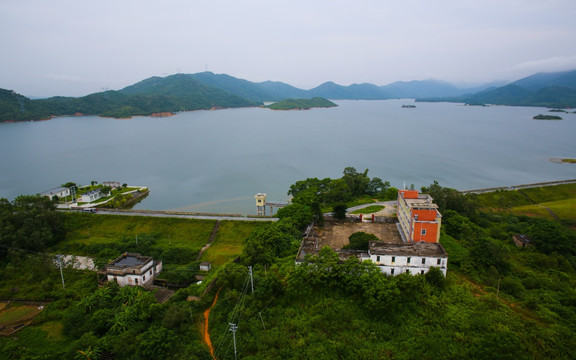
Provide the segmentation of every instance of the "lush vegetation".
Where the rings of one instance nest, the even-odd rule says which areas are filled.
[[[319,97],[315,97],[311,99],[287,99],[279,101],[269,105],[263,107],[268,108],[274,110],[305,110],[313,108],[323,108],[336,107],[336,104],[324,98]]]
[[[279,222],[255,225],[222,222],[212,256],[218,256],[217,246],[241,252],[237,262],[222,261],[217,272],[217,287],[199,302],[185,302],[187,295],[200,295],[206,285],[192,285],[177,292],[168,303],[158,305],[150,292],[134,288],[98,287],[93,274],[65,269],[66,289],[62,288],[59,271],[45,255],[9,250],[1,262],[0,298],[22,297],[34,300],[51,299],[52,303],[29,325],[10,338],[0,338],[0,359],[89,359],[108,352],[118,359],[211,359],[201,336],[202,314],[218,291],[218,299],[210,314],[210,335],[217,359],[234,358],[230,322],[237,325],[236,339],[239,357],[253,359],[285,358],[292,359],[415,359],[558,359],[571,358],[576,349],[576,237],[571,220],[522,215],[523,206],[575,201],[576,185],[568,185],[477,195],[465,195],[434,183],[422,189],[435,198],[443,213],[441,242],[449,254],[447,279],[440,271],[432,270],[425,275],[386,277],[371,262],[341,261],[336,253],[326,247],[302,266],[293,263],[303,231],[317,215],[319,200],[335,196],[335,180],[347,197],[365,196],[367,172],[359,173],[348,167],[342,179],[324,181],[309,179],[294,184],[295,203],[279,211]],[[108,246],[143,246],[177,265],[186,261],[206,242],[215,223],[164,219],[54,213],[67,230],[66,238],[47,239],[46,247],[55,251],[87,254],[105,251]],[[3,222],[14,216],[47,219],[41,213],[54,211],[47,205],[36,211],[22,212],[20,204],[3,202]],[[529,235],[532,246],[517,248],[510,238],[515,234]],[[362,234],[354,234],[354,248],[366,241]],[[252,294],[247,266],[253,266],[254,290]],[[3,236],[15,234],[2,226]]]
[[[55,116],[85,114],[98,115],[106,117],[127,118],[134,116],[147,116],[155,113],[200,110],[219,108],[256,106],[261,104],[240,97],[219,89],[197,83],[191,78],[184,75],[175,75],[163,78],[151,78],[118,91],[111,90],[92,94],[79,98],[67,97],[55,97],[37,100],[31,100],[8,90],[0,90],[0,121],[15,121],[44,119]]]
[[[369,178],[367,169],[363,172],[359,172],[353,167],[345,167],[342,178],[336,179],[326,178],[322,179],[314,178],[309,178],[305,180],[301,180],[290,186],[288,194],[293,196],[293,202],[310,206],[315,214],[316,218],[319,218],[323,211],[332,211],[336,208],[339,209],[372,202],[374,198],[382,200],[389,200],[396,199],[398,190],[390,185],[389,181],[384,181],[378,177]]]
[[[538,120],[562,120],[562,117],[558,116],[550,115],[546,115],[540,114],[535,116],[534,115],[533,119]]]
[[[359,209],[355,210],[350,213],[354,214],[369,214],[377,212],[385,208],[385,206],[379,205],[372,205]]]
[[[325,248],[307,264],[295,266],[292,256],[281,257],[282,253],[276,251],[277,261],[262,263],[246,250],[241,257],[243,264],[254,265],[255,294],[250,293],[246,270],[238,264],[231,265],[223,275],[223,288],[216,306],[211,315],[214,320],[212,335],[222,345],[216,348],[217,358],[231,358],[231,336],[228,323],[237,323],[240,355],[245,358],[314,358],[325,359],[340,358],[355,359],[378,358],[403,359],[422,358],[469,359],[527,359],[570,358],[576,347],[576,333],[573,326],[576,320],[576,236],[574,231],[556,221],[513,214],[513,208],[499,212],[482,207],[482,196],[460,194],[456,190],[443,188],[436,182],[423,189],[439,199],[444,216],[441,240],[450,255],[448,277],[444,278],[439,271],[432,271],[423,276],[384,277],[372,264],[350,260],[342,263],[332,250]],[[511,239],[514,234],[530,235],[533,246],[526,248],[516,248]],[[533,189],[534,194],[542,194],[549,192]],[[569,191],[558,191],[569,197]],[[516,199],[513,193],[508,203]],[[288,245],[290,240],[286,238],[283,243]]]
[[[4,89],[0,89],[0,122],[7,121],[16,121],[39,120],[50,119],[50,112],[45,109],[36,102],[22,95],[18,94],[13,91]]]

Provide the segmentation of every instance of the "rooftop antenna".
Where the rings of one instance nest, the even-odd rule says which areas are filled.
[[[403,185],[403,189],[406,190],[406,182],[404,181]]]

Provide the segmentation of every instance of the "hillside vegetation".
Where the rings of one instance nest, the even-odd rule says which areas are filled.
[[[323,108],[336,107],[336,104],[326,99],[320,97],[316,97],[311,99],[286,99],[263,107],[268,108],[274,110],[307,110],[313,108]]]
[[[197,301],[185,301],[189,295],[200,296],[207,284],[193,284],[179,291],[165,304],[157,304],[151,293],[138,288],[98,287],[94,274],[65,269],[66,291],[62,287],[59,272],[50,258],[33,250],[38,246],[58,253],[95,254],[102,259],[121,250],[153,253],[165,261],[167,271],[175,276],[190,276],[197,249],[209,236],[215,222],[135,217],[111,217],[92,214],[63,214],[54,211],[47,200],[30,197],[0,202],[1,244],[0,292],[4,298],[50,299],[52,303],[15,336],[0,338],[0,359],[55,359],[96,358],[102,353],[117,359],[212,359],[203,337],[204,313],[218,296],[209,316],[209,334],[217,359],[234,359],[231,324],[237,325],[236,335],[238,358],[261,359],[279,358],[294,359],[568,359],[576,350],[576,237],[571,220],[522,215],[522,206],[569,202],[576,198],[576,184],[467,196],[434,183],[422,190],[433,196],[443,215],[441,241],[449,254],[447,278],[433,269],[424,275],[386,277],[371,262],[341,261],[336,253],[327,247],[298,267],[294,262],[303,231],[318,214],[320,204],[353,202],[369,193],[383,197],[391,188],[385,182],[349,167],[340,179],[305,179],[289,187],[296,202],[278,211],[279,222],[261,224],[223,222],[213,246],[204,255],[218,265],[211,279],[218,277],[212,291]],[[519,248],[511,241],[514,234],[529,235],[531,246]],[[254,294],[247,267],[253,266]],[[27,253],[15,248],[30,249]]]

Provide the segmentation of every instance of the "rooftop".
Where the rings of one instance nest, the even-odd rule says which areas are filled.
[[[388,255],[411,256],[424,256],[443,257],[447,257],[447,254],[443,247],[438,243],[419,242],[404,244],[392,244],[378,241],[370,242],[370,254],[377,255]]]
[[[139,267],[145,263],[152,260],[152,258],[148,256],[143,256],[139,254],[131,253],[125,253],[117,258],[107,266],[110,267],[124,268],[135,267]]]
[[[53,195],[63,191],[65,191],[69,189],[65,187],[58,187],[44,192],[41,194],[49,195]]]

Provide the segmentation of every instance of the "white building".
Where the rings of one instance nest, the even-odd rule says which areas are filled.
[[[51,200],[53,200],[54,196],[57,196],[59,198],[64,198],[71,195],[70,190],[69,188],[63,187],[58,187],[41,193],[42,196],[46,196],[47,197]]]
[[[103,195],[100,190],[101,189],[95,189],[81,195],[79,201],[87,203],[95,201],[99,199],[104,196],[108,196],[110,194],[106,195],[107,194]]]
[[[413,275],[424,274],[432,267],[438,267],[446,277],[448,256],[444,248],[438,243],[418,242],[414,243],[394,244],[374,241],[370,242],[369,253],[371,261],[379,267],[383,273],[393,276],[405,273]]]
[[[119,286],[145,286],[152,285],[154,277],[162,270],[162,262],[153,259],[152,257],[144,256],[134,253],[125,253],[106,266],[104,271],[107,277],[108,282],[114,281],[118,283]]]

